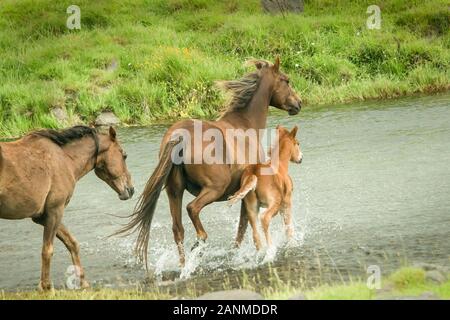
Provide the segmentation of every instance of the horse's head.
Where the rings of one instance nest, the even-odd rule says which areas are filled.
[[[290,161],[296,163],[302,163],[303,155],[301,150],[299,141],[295,138],[298,131],[298,126],[295,126],[291,131],[281,126],[277,126],[278,134],[280,142],[280,148],[287,148],[290,152]]]
[[[99,135],[99,151],[95,168],[95,174],[104,181],[114,190],[118,193],[120,200],[126,200],[131,198],[134,193],[134,188],[131,180],[131,176],[127,168],[126,161],[127,155],[121,147],[117,138],[115,129],[110,126],[108,134],[103,134]]]
[[[270,105],[283,110],[287,111],[289,115],[295,115],[299,113],[301,109],[301,99],[293,89],[290,84],[288,76],[280,71],[280,60],[277,56],[275,63],[271,67],[273,75],[275,78],[273,92],[271,100]]]
[[[287,75],[280,71],[280,60],[278,56],[273,64],[263,60],[252,60],[249,62],[253,62],[258,70],[260,70],[261,74],[265,73],[265,75],[273,78],[273,85],[272,94],[270,102],[270,105],[279,109],[287,111],[289,115],[295,115],[299,113],[301,109],[301,104],[302,102],[300,98],[290,85],[289,78]]]

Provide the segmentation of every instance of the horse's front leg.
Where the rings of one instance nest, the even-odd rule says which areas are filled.
[[[257,224],[258,215],[260,206],[259,205],[258,200],[255,193],[251,193],[246,196],[243,201],[245,202],[247,213],[247,217],[252,228],[252,230],[253,240],[257,251],[261,250],[261,242]]]
[[[41,224],[43,224],[44,228],[43,238],[42,255],[41,278],[39,286],[39,290],[45,291],[50,290],[52,286],[50,279],[50,269],[51,259],[53,255],[54,247],[54,240],[64,211],[64,207],[48,209],[45,214],[45,218]]]
[[[282,207],[281,212],[283,218],[286,234],[288,240],[292,239],[294,233],[294,229],[292,221],[292,213],[291,209],[292,205],[292,195],[290,191],[285,197]]]
[[[271,220],[272,220],[273,216],[275,216],[279,210],[279,203],[272,203],[274,204],[269,204],[268,208],[263,213],[261,216],[261,222],[262,226],[265,236],[268,247],[272,246],[272,239],[271,237],[269,228]]]
[[[63,242],[69,252],[70,252],[73,265],[77,268],[76,272],[80,280],[80,287],[84,289],[89,287],[89,283],[85,278],[84,270],[81,264],[80,255],[79,257],[80,250],[79,245],[77,241],[69,231],[63,224],[60,224],[56,233],[57,238]]]
[[[294,230],[292,222],[292,218],[291,205],[288,205],[280,211],[281,214],[283,218],[286,235],[286,236],[288,240],[292,239],[294,232]]]

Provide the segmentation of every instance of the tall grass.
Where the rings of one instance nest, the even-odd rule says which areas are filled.
[[[368,30],[365,26],[369,1],[355,0],[305,0],[305,12],[300,15],[269,15],[262,13],[258,0],[241,1],[185,0],[122,0],[76,1],[81,9],[81,30],[66,29],[66,9],[72,1],[30,0],[3,0],[0,4],[0,136],[16,136],[37,127],[57,127],[80,121],[90,123],[102,110],[113,110],[125,124],[147,124],[158,121],[190,117],[213,118],[221,108],[224,99],[214,86],[215,80],[236,78],[246,71],[241,62],[250,57],[272,59],[278,54],[282,57],[283,70],[291,76],[293,85],[307,104],[311,105],[377,98],[389,98],[413,93],[442,91],[450,89],[449,65],[450,57],[449,14],[447,0],[417,1],[386,0],[382,5],[382,30]],[[53,118],[49,109],[63,106],[69,113],[68,123],[60,123]]]

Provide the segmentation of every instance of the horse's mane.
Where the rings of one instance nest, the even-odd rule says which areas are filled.
[[[241,79],[237,80],[221,81],[216,82],[217,86],[226,92],[230,92],[231,96],[226,109],[225,113],[235,111],[246,107],[254,95],[259,86],[261,78],[261,75],[259,71],[255,71],[244,75]],[[253,59],[246,61],[246,65],[260,65],[267,66],[271,63],[265,60],[260,60]]]
[[[83,126],[79,125],[74,127],[59,131],[50,129],[35,131],[31,135],[43,137],[47,138],[59,146],[63,146],[73,141],[78,140],[88,135],[94,136],[97,132],[97,130],[93,128],[87,126]]]

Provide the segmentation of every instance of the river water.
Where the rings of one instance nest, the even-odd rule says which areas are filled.
[[[238,222],[239,206],[229,207],[224,203],[216,203],[204,208],[201,217],[209,237],[205,246],[188,253],[186,268],[179,269],[177,251],[173,241],[167,196],[163,193],[158,204],[151,233],[149,260],[153,275],[150,289],[156,285],[180,292],[195,287],[197,291],[215,290],[235,286],[253,280],[262,285],[277,281],[304,282],[311,285],[327,282],[367,277],[367,266],[376,264],[384,275],[401,265],[417,262],[449,264],[450,253],[450,93],[427,97],[418,97],[387,101],[366,102],[352,105],[327,107],[311,110],[307,108],[294,118],[277,112],[270,116],[267,127],[300,125],[299,133],[304,159],[301,165],[290,164],[290,173],[294,182],[293,213],[295,228],[295,240],[285,243],[280,216],[276,217],[271,226],[275,247],[256,254],[249,232],[240,250],[232,246]],[[111,215],[124,216],[131,213],[137,198],[122,203],[110,188],[91,173],[80,181],[73,198],[65,213],[64,222],[80,242],[82,259],[89,281],[95,286],[118,287],[149,286],[146,274],[141,264],[137,264],[132,253],[134,238],[106,237],[128,220]],[[18,221],[0,220],[0,289],[9,290],[36,288],[40,273],[40,255],[42,228],[28,220]],[[127,161],[139,194],[156,164],[159,144],[167,125],[158,125],[142,128],[124,128],[119,130],[119,136],[129,156]],[[70,259],[62,244],[57,241],[52,267],[52,278],[56,287],[65,286]],[[183,221],[186,233],[186,249],[195,243],[195,231],[185,211]],[[193,197],[185,195],[184,205]]]

